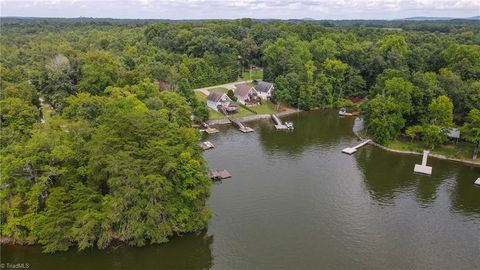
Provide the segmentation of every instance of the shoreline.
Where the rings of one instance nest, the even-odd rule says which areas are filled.
[[[256,120],[264,119],[268,119],[272,116],[269,114],[256,114],[258,115],[243,116],[245,117],[235,118],[231,118],[242,122],[250,122]],[[210,126],[221,125],[230,124],[230,120],[227,118],[222,118],[224,119],[208,120],[206,123]],[[283,116],[298,113],[303,111],[301,110],[289,110],[282,112],[276,114],[280,117]]]
[[[370,138],[364,138],[357,132],[361,130],[356,130],[355,127],[355,123],[352,129],[352,130],[354,134],[357,138],[362,140],[369,139],[371,140],[368,144],[372,145],[385,151],[391,152],[399,154],[412,155],[416,155],[421,156],[424,154],[422,153],[413,151],[403,150],[392,149],[382,145],[375,142]],[[474,166],[476,167],[480,167],[480,162],[476,162],[468,160],[460,159],[447,156],[438,154],[434,154],[430,153],[427,157],[432,157],[438,159],[444,160],[461,163]]]

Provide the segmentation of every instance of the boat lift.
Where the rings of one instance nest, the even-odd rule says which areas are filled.
[[[293,124],[292,122],[287,122],[283,123],[281,119],[275,114],[271,114],[271,117],[272,119],[275,123],[275,128],[278,130],[292,130],[294,129]]]

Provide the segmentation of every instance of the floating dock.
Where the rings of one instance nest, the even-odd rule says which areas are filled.
[[[476,185],[480,186],[480,177],[473,183]]]
[[[352,147],[348,147],[342,150],[342,152],[350,155],[356,152],[357,150],[358,149],[363,146],[371,142],[371,140],[367,140],[361,143],[356,146]]]
[[[208,134],[213,134],[219,132],[216,128],[211,128],[208,124],[204,123],[202,123],[202,126],[205,128],[200,130],[200,131],[205,132]]]
[[[286,123],[284,124],[280,118],[275,114],[271,114],[271,117],[272,119],[275,123],[275,125],[274,125],[277,130],[288,130],[293,129],[293,124],[291,123]]]
[[[230,173],[226,170],[219,170],[213,169],[208,171],[208,176],[213,180],[220,180],[232,177]]]
[[[423,164],[416,164],[414,168],[414,172],[424,174],[431,175],[432,171],[432,167],[426,165],[429,152],[429,151],[424,150],[423,154],[422,163]]]
[[[214,148],[214,144],[209,141],[205,141],[203,142],[202,142],[199,144],[202,149],[205,150],[213,149]]]
[[[238,127],[238,128],[241,132],[246,133],[252,132],[255,131],[251,128],[244,125],[239,121],[235,119],[228,118],[232,124],[233,124]]]

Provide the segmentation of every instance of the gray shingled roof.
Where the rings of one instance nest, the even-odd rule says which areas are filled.
[[[239,84],[238,86],[237,84],[234,93],[235,96],[238,96],[243,98],[247,96],[251,88],[252,87],[246,84]]]
[[[224,94],[224,93],[213,91],[212,90],[208,96],[207,95],[207,100],[214,102],[218,102],[222,97]]]
[[[447,136],[450,138],[456,138],[456,139],[460,138],[460,130],[456,128],[451,128],[453,129],[448,130]]]
[[[274,85],[271,83],[262,81],[258,83],[255,87],[255,89],[259,92],[264,92],[264,93],[268,92],[268,90]]]

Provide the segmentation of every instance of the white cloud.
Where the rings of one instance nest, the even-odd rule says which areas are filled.
[[[480,14],[480,0],[297,0],[162,0],[13,0],[0,0],[2,7],[1,16],[39,16],[72,17],[87,16],[100,17],[137,18],[164,18],[177,19],[190,18],[194,19],[205,18],[239,18],[243,17],[264,18],[300,18],[309,17],[319,19],[385,19],[400,18],[412,16],[440,16],[463,17],[476,16]]]

